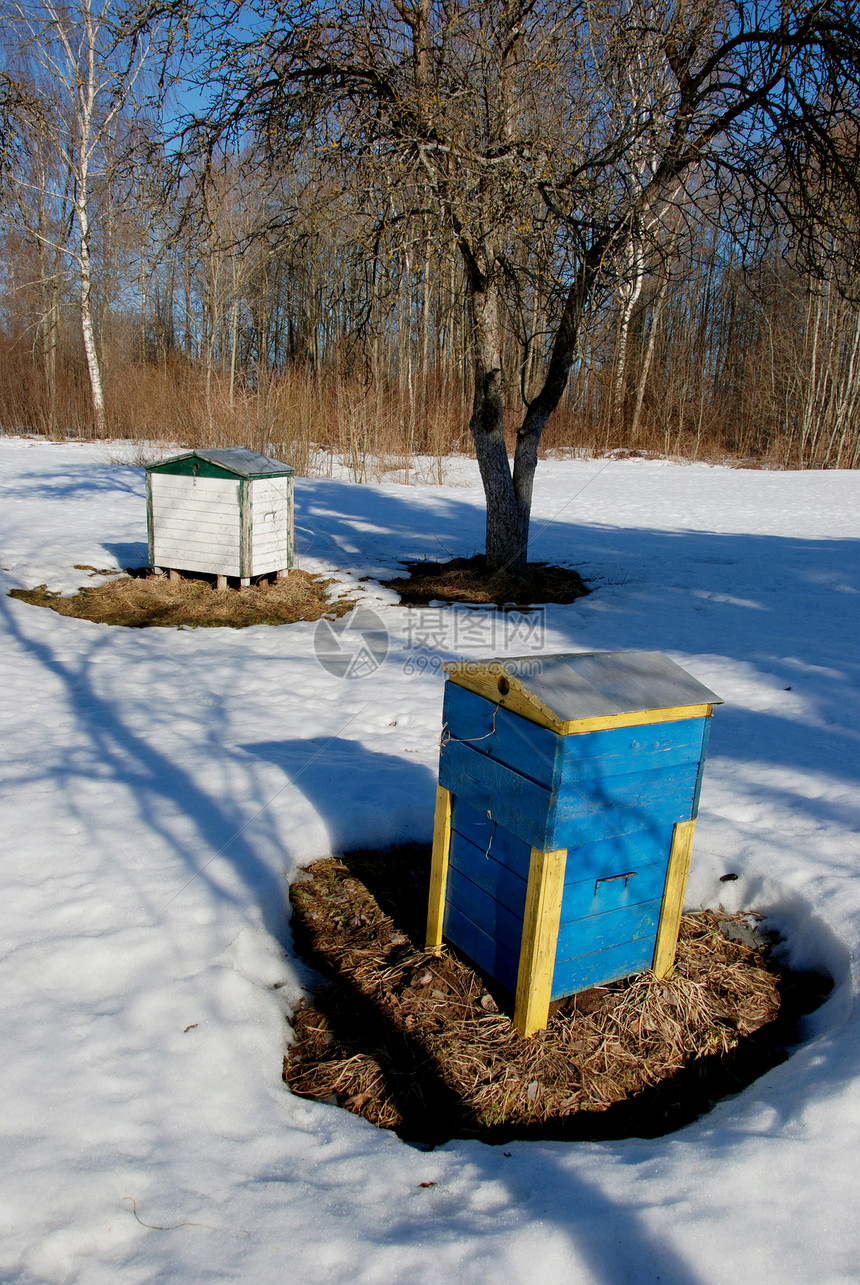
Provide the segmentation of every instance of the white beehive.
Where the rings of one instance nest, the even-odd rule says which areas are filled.
[[[247,449],[192,450],[147,467],[147,518],[150,566],[236,577],[247,584],[251,578],[289,570],[293,560],[293,534],[292,467]]]

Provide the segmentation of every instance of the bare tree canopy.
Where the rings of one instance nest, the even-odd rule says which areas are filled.
[[[218,133],[252,134],[274,162],[313,143],[312,163],[339,177],[339,198],[363,213],[380,237],[396,222],[400,240],[422,231],[456,248],[465,271],[472,324],[474,399],[471,427],[488,502],[487,553],[491,567],[524,568],[538,441],[568,382],[584,315],[602,296],[658,262],[668,238],[730,206],[734,223],[790,229],[793,248],[813,263],[855,248],[844,232],[857,218],[860,133],[860,43],[855,0],[623,0],[356,0],[343,4],[278,0],[249,6],[206,37],[216,54],[210,70],[217,90],[210,119]],[[505,383],[521,375],[503,368],[501,334],[504,317],[523,323],[524,299],[537,288],[549,302],[550,334],[524,336],[541,350],[542,373],[527,392],[511,469],[504,436]]]

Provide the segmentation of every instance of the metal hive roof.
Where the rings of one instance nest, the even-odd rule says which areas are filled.
[[[722,703],[721,699],[663,653],[656,651],[628,651],[538,655],[452,663],[443,666],[455,682],[487,695],[488,681],[495,683],[502,699],[506,694],[498,681],[507,679],[511,690],[537,709],[546,711],[558,725],[578,720]]]
[[[157,462],[149,467],[155,469],[189,458],[198,458],[220,467],[240,477],[255,477],[293,474],[293,468],[279,461],[245,448],[216,448],[187,451]]]

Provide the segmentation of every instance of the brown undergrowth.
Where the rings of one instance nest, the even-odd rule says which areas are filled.
[[[399,592],[402,605],[425,606],[432,601],[444,601],[523,606],[548,603],[567,604],[589,593],[589,589],[575,570],[543,563],[530,563],[525,577],[505,572],[488,573],[485,556],[479,555],[468,559],[460,558],[442,563],[427,561],[406,561],[407,573],[384,582],[385,586]]]
[[[674,975],[662,981],[649,973],[588,990],[555,1005],[546,1030],[527,1040],[517,1035],[509,1016],[509,999],[447,946],[438,958],[421,949],[427,890],[428,850],[411,847],[320,860],[291,890],[295,945],[325,978],[310,1004],[301,1005],[293,1016],[294,1041],[284,1062],[284,1080],[296,1094],[335,1103],[415,1142],[433,1145],[458,1135],[496,1142],[529,1137],[569,1139],[658,1136],[693,1120],[722,1096],[736,1091],[785,1058],[784,1045],[796,1038],[796,1016],[820,1003],[829,986],[813,975],[790,975],[773,961],[768,950],[726,938],[739,925],[749,940],[748,916],[721,916],[709,911],[684,915]]]
[[[140,628],[158,626],[218,626],[238,628],[262,624],[275,625],[317,620],[324,615],[342,616],[352,608],[354,600],[344,597],[331,601],[326,591],[334,582],[295,568],[285,578],[269,583],[264,580],[240,589],[230,587],[220,592],[215,589],[215,577],[194,576],[172,581],[165,575],[121,575],[105,583],[84,588],[74,595],[64,596],[49,590],[43,585],[31,590],[11,589],[10,596],[35,605],[52,609],[60,614],[102,623]]]

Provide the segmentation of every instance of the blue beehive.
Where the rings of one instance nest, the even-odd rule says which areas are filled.
[[[649,968],[665,976],[673,966],[712,710],[719,698],[660,652],[606,652],[465,662],[447,666],[427,940],[427,949],[441,949],[442,935],[515,996],[514,1019],[521,1034],[529,1035],[546,1026],[550,1001]]]

